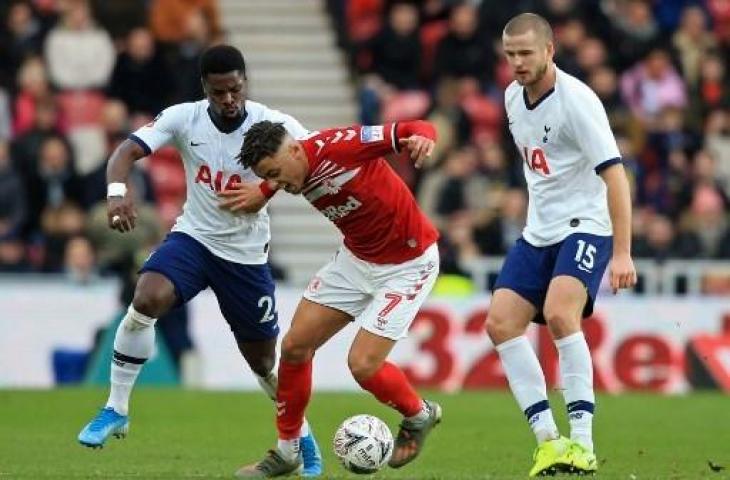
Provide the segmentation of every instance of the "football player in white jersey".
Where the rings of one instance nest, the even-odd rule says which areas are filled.
[[[109,227],[125,233],[134,228],[136,214],[131,196],[126,195],[126,180],[134,162],[167,144],[174,145],[182,156],[186,175],[187,197],[182,213],[165,240],[143,265],[132,302],[116,333],[111,371],[111,390],[106,407],[78,434],[79,443],[92,447],[101,447],[110,435],[123,436],[128,430],[128,403],[134,383],[144,363],[153,353],[155,320],[174,307],[186,303],[208,286],[215,292],[222,313],[232,330],[240,351],[266,393],[274,400],[277,380],[274,371],[276,341],[279,331],[273,281],[268,263],[269,218],[264,205],[273,192],[248,169],[242,168],[237,158],[245,135],[251,125],[263,120],[281,121],[292,136],[301,137],[308,132],[294,118],[247,99],[245,62],[240,51],[231,46],[219,45],[209,49],[200,57],[201,78],[207,99],[171,106],[160,113],[154,121],[136,131],[111,156],[107,170]],[[305,475],[321,474],[321,454],[308,427],[301,433]],[[220,208],[218,193],[235,188],[246,201],[242,208],[228,205],[234,212]]]
[[[552,30],[547,21],[538,15],[524,12],[510,20],[503,30],[503,49],[515,79],[505,92],[505,104],[510,130],[523,160],[529,195],[528,220],[522,236],[508,254],[495,286],[487,321],[487,331],[498,352],[511,389],[536,436],[538,443],[530,476],[550,474],[561,471],[589,473],[597,469],[592,438],[592,421],[595,403],[591,356],[581,328],[581,319],[591,314],[601,278],[610,260],[609,274],[611,289],[630,288],[636,283],[636,274],[630,254],[630,230],[631,202],[628,183],[604,108],[595,94],[582,82],[558,69],[553,62],[554,47]],[[570,423],[570,439],[560,436],[548,403],[545,378],[535,353],[524,332],[531,321],[546,323],[558,350],[562,387]]]

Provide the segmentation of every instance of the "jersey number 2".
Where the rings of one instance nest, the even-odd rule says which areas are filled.
[[[273,300],[271,296],[266,295],[261,297],[258,302],[258,306],[262,307],[266,304],[266,310],[259,323],[265,323],[274,320],[275,314],[276,312],[272,313],[273,305],[274,305]]]

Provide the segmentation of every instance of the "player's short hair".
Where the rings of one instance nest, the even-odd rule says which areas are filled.
[[[277,152],[285,138],[287,132],[282,122],[273,122],[266,120],[255,124],[246,132],[243,144],[238,159],[240,164],[247,168],[250,168],[258,164],[261,159],[273,155]]]
[[[503,33],[507,35],[520,35],[531,31],[535,31],[536,35],[548,42],[554,42],[554,37],[552,29],[548,21],[542,16],[532,13],[522,13],[512,18],[504,27]]]
[[[217,45],[207,49],[201,56],[200,61],[200,74],[203,79],[209,74],[221,74],[239,70],[246,77],[246,68],[244,58],[240,50],[230,45]]]

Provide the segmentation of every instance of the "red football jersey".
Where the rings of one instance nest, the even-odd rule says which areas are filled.
[[[421,211],[409,189],[382,156],[389,153],[399,152],[398,139],[416,134],[435,139],[435,130],[428,122],[414,121],[372,126],[354,126],[317,132],[302,141],[310,167],[302,192],[309,202],[337,226],[343,234],[346,247],[362,260],[379,264],[401,263],[419,256],[438,239],[438,231]]]

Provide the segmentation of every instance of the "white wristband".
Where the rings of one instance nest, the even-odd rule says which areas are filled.
[[[125,183],[116,182],[108,184],[107,189],[107,198],[112,197],[124,197],[126,194],[127,188]]]

